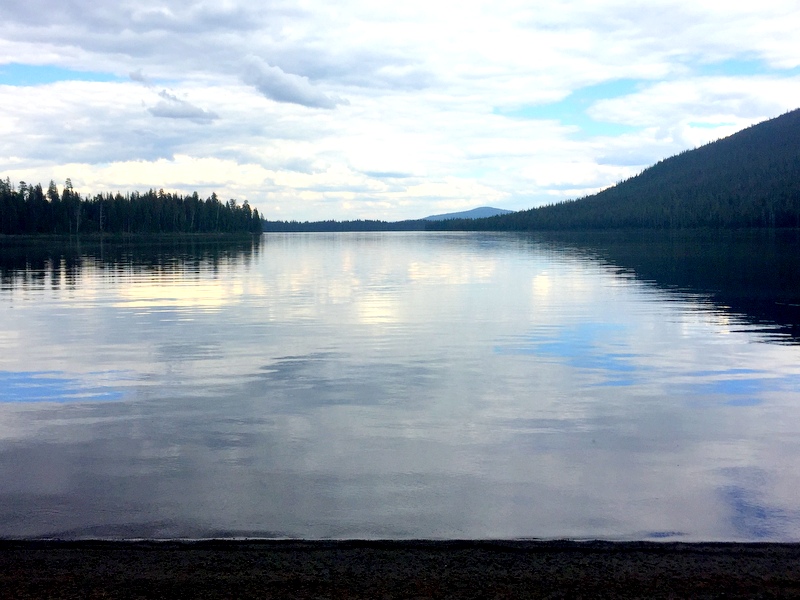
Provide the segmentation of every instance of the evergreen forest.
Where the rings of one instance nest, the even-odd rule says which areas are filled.
[[[263,225],[257,209],[251,209],[248,202],[239,203],[232,199],[222,203],[215,193],[205,200],[201,199],[196,192],[188,196],[152,189],[144,193],[135,192],[127,194],[99,194],[85,198],[73,189],[71,181],[67,180],[60,193],[53,180],[45,191],[40,184],[32,185],[21,182],[15,187],[7,178],[0,181],[0,234],[36,235],[41,234],[67,235],[76,234],[154,234],[191,233],[261,233]]]

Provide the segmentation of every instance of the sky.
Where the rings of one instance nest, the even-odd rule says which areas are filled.
[[[588,195],[634,175],[659,160],[800,107],[800,5],[794,0],[734,1],[682,0],[635,3],[612,0],[541,2],[535,0],[358,2],[216,0],[212,2],[162,1],[11,0],[0,4],[0,167],[2,179],[62,186],[67,177],[84,194],[155,189],[246,200],[268,219],[297,220],[352,219],[400,220],[487,206],[518,210]]]

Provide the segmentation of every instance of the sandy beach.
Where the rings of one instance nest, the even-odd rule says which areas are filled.
[[[453,598],[800,598],[800,544],[766,544],[534,541],[201,541],[197,542],[5,541],[0,542],[0,594],[4,598]]]

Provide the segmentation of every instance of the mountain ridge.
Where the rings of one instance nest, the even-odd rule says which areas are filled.
[[[420,220],[427,221],[435,221],[453,219],[468,219],[485,218],[499,215],[508,214],[514,212],[510,210],[484,206],[465,211],[431,215]]]

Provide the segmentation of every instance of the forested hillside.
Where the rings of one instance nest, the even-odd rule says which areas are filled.
[[[795,110],[694,150],[688,151],[659,162],[637,176],[592,196],[511,214],[476,220],[446,221],[428,224],[428,229],[541,230],[625,228],[635,227],[671,229],[701,227],[721,228],[760,227],[778,228],[800,227],[800,110]]]
[[[95,233],[124,234],[153,233],[207,233],[262,232],[262,220],[257,210],[251,208],[247,202],[240,204],[233,200],[222,203],[215,194],[203,201],[196,193],[188,196],[153,190],[143,193],[135,192],[124,195],[98,194],[90,198],[84,198],[74,190],[69,178],[60,193],[52,180],[46,192],[40,184],[32,185],[21,182],[15,188],[7,178],[0,181],[0,234],[72,234]]]

